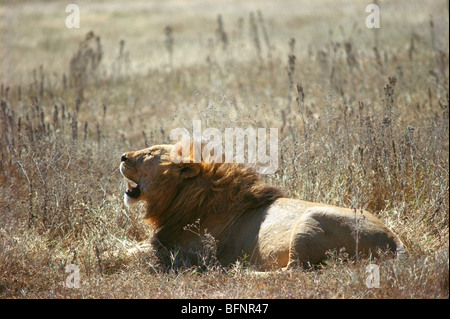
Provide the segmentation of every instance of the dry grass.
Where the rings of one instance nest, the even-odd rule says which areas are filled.
[[[0,297],[8,298],[448,298],[449,190],[448,9],[445,1],[387,1],[382,3],[382,27],[378,30],[365,29],[365,6],[350,0],[341,5],[329,0],[300,5],[293,0],[280,7],[271,2],[242,1],[231,5],[221,1],[213,8],[200,1],[182,3],[152,1],[124,6],[121,2],[81,2],[81,30],[65,29],[65,7],[53,0],[40,4],[23,3],[0,5],[1,70],[0,150]],[[169,131],[177,127],[191,127],[193,118],[202,120],[202,127],[279,127],[280,162],[278,173],[264,177],[292,197],[372,211],[394,230],[411,251],[411,258],[404,262],[383,258],[374,262],[380,267],[380,288],[366,287],[368,260],[346,261],[344,254],[332,255],[327,263],[315,270],[256,275],[244,259],[225,269],[209,262],[204,268],[164,272],[157,269],[151,255],[141,255],[127,264],[119,251],[152,235],[141,223],[140,208],[127,209],[121,201],[125,184],[117,169],[122,152],[168,141]],[[68,263],[80,266],[81,287],[69,289],[61,284],[68,275],[63,271]],[[95,31],[90,53],[70,64],[83,55],[79,45],[89,30]],[[92,67],[92,56],[98,65]]]

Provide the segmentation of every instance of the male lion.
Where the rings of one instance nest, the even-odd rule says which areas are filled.
[[[157,145],[138,151],[124,153],[121,158],[120,171],[128,181],[128,187],[124,195],[124,201],[128,206],[143,200],[147,205],[145,220],[154,226],[155,232],[150,245],[158,252],[174,250],[192,263],[196,264],[194,251],[201,249],[202,244],[198,234],[186,230],[186,226],[199,221],[200,229],[205,230],[217,240],[217,259],[223,266],[234,262],[241,256],[247,255],[250,261],[263,271],[278,268],[290,268],[297,265],[305,266],[318,263],[326,259],[326,251],[345,248],[347,253],[354,256],[356,251],[366,255],[376,255],[379,250],[389,250],[398,255],[407,255],[407,250],[397,236],[373,215],[365,211],[359,211],[322,204],[286,198],[278,188],[265,184],[252,168],[242,164],[232,163],[193,163],[192,159],[187,163],[174,163],[171,159],[171,151],[175,145]]]

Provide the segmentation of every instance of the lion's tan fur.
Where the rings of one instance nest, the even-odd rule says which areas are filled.
[[[125,177],[141,185],[142,191],[138,199],[148,203],[144,219],[156,229],[152,243],[157,247],[167,249],[176,248],[183,252],[194,251],[202,245],[198,236],[184,227],[199,221],[201,230],[206,230],[218,241],[217,258],[223,264],[230,264],[246,253],[250,260],[262,269],[270,269],[309,263],[317,263],[325,258],[325,251],[344,248],[351,254],[357,251],[367,254],[376,254],[378,249],[387,249],[399,253],[407,253],[405,249],[398,238],[372,214],[333,206],[285,198],[278,188],[265,184],[251,168],[242,164],[212,163],[173,163],[170,158],[171,145],[158,145],[143,150],[123,154],[121,172]]]

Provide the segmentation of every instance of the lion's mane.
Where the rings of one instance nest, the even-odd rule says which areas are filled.
[[[162,169],[152,182],[148,198],[147,210],[144,219],[155,228],[154,239],[167,246],[175,245],[185,234],[184,226],[200,221],[201,228],[207,230],[219,241],[228,235],[228,231],[243,216],[259,207],[268,206],[277,199],[283,197],[282,190],[264,183],[252,167],[235,163],[182,163],[176,164],[169,161],[160,164]],[[184,175],[194,175],[188,178],[180,177],[180,172]]]

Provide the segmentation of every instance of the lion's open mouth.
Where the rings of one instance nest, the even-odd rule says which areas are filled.
[[[125,165],[123,161],[122,161],[119,168],[121,173],[128,183],[128,187],[126,191],[125,192],[126,195],[131,198],[136,199],[138,198],[141,192],[140,185],[134,181],[126,177],[125,168],[130,169],[129,167],[125,167]]]
[[[128,181],[128,188],[125,192],[126,195],[130,197],[135,199],[138,198],[141,192],[140,187],[141,186],[133,181],[129,180]]]

